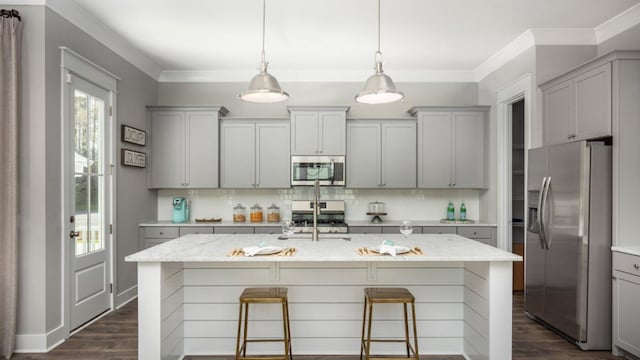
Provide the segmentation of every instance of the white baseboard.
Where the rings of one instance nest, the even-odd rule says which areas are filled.
[[[46,334],[16,334],[16,346],[15,353],[44,353],[49,351],[56,347],[65,341],[68,334],[65,331],[65,329],[62,325]]]
[[[130,288],[116,295],[115,302],[115,309],[118,309],[135,299],[137,298],[138,293],[138,289],[137,285],[135,285]]]

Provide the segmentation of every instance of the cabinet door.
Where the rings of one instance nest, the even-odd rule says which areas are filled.
[[[573,91],[572,80],[567,80],[543,91],[543,122],[545,138],[545,145],[563,143],[571,140],[571,136],[575,131],[575,112],[574,108],[575,104],[574,100]]]
[[[318,131],[319,121],[317,112],[306,111],[298,112],[296,111],[291,113],[291,155],[317,155],[319,151],[318,136]]]
[[[255,124],[229,121],[227,122],[223,121],[221,127],[221,167],[220,171],[221,183],[221,187],[228,188],[250,188],[255,187]]]
[[[168,188],[185,187],[185,165],[184,161],[185,155],[185,130],[184,125],[185,117],[183,112],[173,111],[163,111],[161,112],[152,112],[150,128],[151,130],[150,152],[151,164],[150,187],[155,188]]]
[[[187,142],[186,145],[187,152],[186,157],[186,186],[192,188],[214,188],[218,187],[218,116],[216,112],[187,112],[186,117]]]
[[[611,135],[611,91],[612,87],[611,78],[611,64],[609,63],[585,73],[575,78],[576,114],[576,128],[574,140],[579,140]]]
[[[381,186],[380,173],[380,126],[379,122],[365,122],[351,123],[347,124],[347,135],[348,139],[347,144],[346,169],[346,186],[353,188],[377,188]]]
[[[420,113],[418,123],[418,187],[423,188],[448,188],[452,183],[452,135],[451,113],[447,112],[432,112],[428,113]]]
[[[632,275],[619,271],[614,271],[615,279],[613,282],[613,288],[614,326],[613,330],[614,344],[632,353],[637,356],[640,356],[640,317],[637,310],[640,299],[640,277]]]
[[[485,112],[457,112],[452,114],[454,127],[454,164],[453,181],[452,186],[459,188],[480,188],[484,187],[484,164]]]
[[[346,116],[345,112],[337,111],[328,111],[326,112],[319,112],[318,116],[319,124],[318,132],[319,136],[318,142],[319,146],[318,152],[323,155],[345,155],[345,146]]]
[[[381,179],[383,187],[392,188],[416,188],[416,169],[417,165],[416,160],[417,153],[416,140],[416,122],[411,120],[407,121],[392,120],[388,122],[383,122],[381,127],[382,131],[381,162]]]
[[[260,123],[256,123],[256,186],[263,188],[287,188],[291,186],[290,175],[290,129],[288,121],[277,121],[279,122]]]

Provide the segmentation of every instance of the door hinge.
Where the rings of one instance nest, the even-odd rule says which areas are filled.
[[[113,285],[111,282],[109,285],[110,293],[113,293]]]
[[[111,105],[109,108],[109,116],[112,116],[113,114],[113,109]]]
[[[73,78],[72,74],[68,73],[65,76],[65,81],[67,84],[71,84],[73,79]]]
[[[109,224],[109,234],[113,234],[113,228],[112,224]]]

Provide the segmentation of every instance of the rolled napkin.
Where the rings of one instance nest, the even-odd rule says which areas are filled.
[[[380,246],[379,254],[389,254],[394,257],[396,256],[396,248],[394,245],[393,241],[387,240],[385,240]]]

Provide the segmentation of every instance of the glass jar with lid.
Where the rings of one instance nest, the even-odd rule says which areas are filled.
[[[233,208],[233,222],[245,222],[246,220],[246,209],[239,203],[238,205]]]
[[[269,222],[279,222],[280,220],[280,209],[274,202],[272,205],[268,207],[267,220]]]
[[[262,222],[263,220],[263,209],[256,203],[255,205],[251,207],[250,216],[251,222]]]

